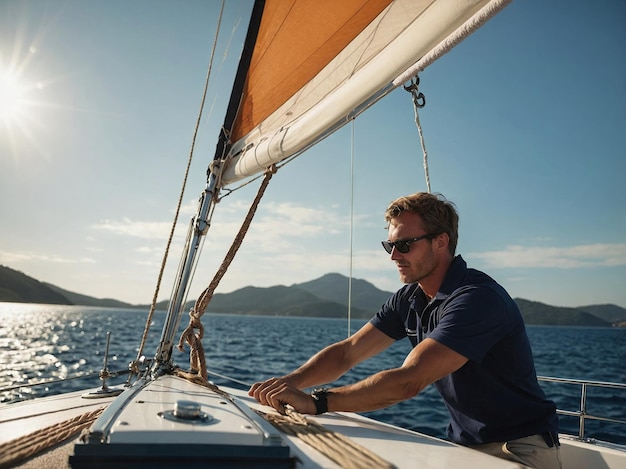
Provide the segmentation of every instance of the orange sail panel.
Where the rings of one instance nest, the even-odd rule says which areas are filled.
[[[259,33],[245,85],[243,98],[230,138],[235,141],[244,136],[266,118],[314,77],[370,23],[388,6],[391,0],[307,0],[266,0]]]

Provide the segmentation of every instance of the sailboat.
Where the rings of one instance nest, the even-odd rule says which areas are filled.
[[[420,105],[417,74],[507,6],[508,0],[476,0],[454,1],[377,0],[331,1],[268,0],[255,2],[229,104],[196,213],[192,221],[157,350],[150,356],[138,355],[124,389],[109,388],[105,382],[110,376],[105,362],[101,388],[48,397],[1,407],[2,467],[156,467],[329,468],[340,467],[369,468],[399,467],[448,468],[465,467],[504,468],[520,466],[443,440],[350,413],[333,413],[305,417],[292,412],[282,415],[259,404],[238,388],[211,384],[203,358],[201,318],[219,282],[242,241],[267,184],[281,166],[304,153],[400,86],[406,86],[414,95],[416,106]],[[201,242],[209,232],[211,216],[225,190],[263,177],[249,214],[222,265],[191,311],[189,326],[180,339],[175,336],[185,312],[185,303]],[[597,467],[626,468],[626,448],[562,436],[563,467],[572,468]],[[191,348],[190,372],[173,362],[173,349],[184,341]],[[321,13],[310,12],[312,2]]]

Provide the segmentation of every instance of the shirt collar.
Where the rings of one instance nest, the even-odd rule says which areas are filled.
[[[467,271],[467,265],[461,255],[457,255],[452,262],[436,295],[436,297],[443,299],[447,298],[451,294],[460,286]]]
[[[435,296],[430,302],[438,301],[447,299],[461,284],[466,273],[467,269],[467,265],[461,255],[457,255],[451,263],[447,271],[441,286]],[[421,288],[418,285],[411,296],[411,300],[415,301],[419,301],[418,298],[426,304],[427,303],[426,296]]]

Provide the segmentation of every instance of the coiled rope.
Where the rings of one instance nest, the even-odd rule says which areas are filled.
[[[286,415],[268,414],[258,411],[257,412],[284,434],[297,437],[316,450],[345,469],[390,469],[394,466],[363,446],[357,444],[348,438],[317,423],[292,410],[288,409]]]
[[[80,415],[36,431],[0,445],[0,467],[6,467],[14,463],[34,456],[77,435],[83,430],[89,427],[103,411],[104,406],[93,411],[84,413]]]

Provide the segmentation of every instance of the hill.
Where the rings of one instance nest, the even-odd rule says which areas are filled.
[[[138,307],[138,306],[126,303],[113,299],[106,298],[102,299],[92,297],[72,292],[42,281],[42,284],[55,291],[71,301],[71,304],[87,306],[112,307],[123,308],[129,308]]]
[[[0,301],[7,302],[41,303],[52,304],[62,304],[69,305],[73,304],[69,299],[59,292],[31,277],[5,266],[0,265]]]
[[[609,327],[613,324],[587,312],[575,308],[551,306],[543,303],[517,298],[515,300],[519,308],[526,324],[539,325],[559,325],[582,326],[605,327]]]
[[[317,279],[289,286],[275,286],[263,288],[250,286],[228,293],[216,293],[207,309],[211,312],[238,314],[294,316],[346,318],[347,312],[349,278],[336,273],[329,273]],[[72,304],[90,306],[149,309],[148,305],[134,305],[108,298],[100,299],[68,291],[51,284],[40,282],[8,267],[0,266],[0,301],[11,302],[61,304]],[[607,327],[613,325],[626,326],[626,309],[611,304],[593,305],[575,308],[553,306],[538,302],[515,298],[527,325],[562,325]],[[363,279],[352,279],[351,317],[369,319],[387,299],[392,294],[381,290]],[[165,309],[168,302],[158,302],[157,309]],[[187,310],[193,305],[192,301],[186,304]]]
[[[299,288],[305,290],[319,298],[342,304],[347,306],[348,298],[349,279],[341,274],[335,273],[329,273],[315,280],[303,283],[293,285],[293,287]],[[352,296],[351,307],[361,309],[372,312],[373,314],[393,293],[380,290],[370,283],[361,279],[352,279]]]
[[[345,304],[323,299],[297,286],[277,286],[262,288],[248,286],[227,294],[215,294],[208,308],[212,311],[226,313],[316,317],[345,317],[347,313],[347,308]],[[353,307],[352,316],[367,318],[372,315],[366,311]]]
[[[599,305],[592,305],[576,307],[578,308],[576,309],[589,313],[613,324],[621,324],[621,327],[626,327],[626,316],[624,308],[611,304],[603,304]]]

